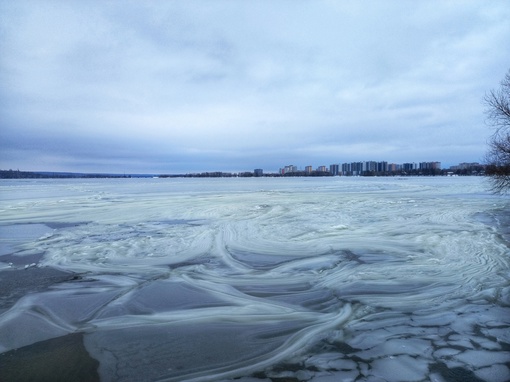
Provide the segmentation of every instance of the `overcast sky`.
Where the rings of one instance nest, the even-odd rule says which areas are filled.
[[[0,169],[137,173],[171,173],[213,171],[251,171],[257,167],[269,172],[292,163],[300,168],[363,160],[402,162],[441,161],[444,167],[466,161],[482,161],[490,131],[485,122],[483,94],[496,87],[510,68],[510,4],[509,0],[449,1],[438,0],[364,1],[247,1],[98,1],[0,0]]]

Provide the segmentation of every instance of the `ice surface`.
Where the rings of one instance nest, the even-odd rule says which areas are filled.
[[[360,373],[356,370],[350,370],[352,371],[330,372],[317,373],[310,381],[317,382],[350,382],[356,380]]]
[[[53,230],[48,226],[44,224],[24,224],[2,225],[0,223],[0,261],[3,261],[3,255],[11,255],[16,252],[16,246],[27,241],[32,241],[50,234]]]
[[[430,341],[426,341],[421,339],[412,338],[412,339],[397,338],[393,339],[389,339],[375,346],[371,349],[359,353],[359,356],[363,358],[373,358],[382,357],[389,354],[394,355],[405,354],[413,356],[421,355],[426,356],[432,352],[432,347]]]
[[[508,382],[510,379],[510,368],[506,365],[501,364],[497,364],[488,367],[479,369],[475,372],[476,376],[477,376],[485,381],[496,382]]]
[[[0,352],[11,350],[45,340],[61,336],[73,332],[75,328],[71,325],[61,321],[60,322],[47,317],[47,313],[31,309],[30,304],[26,304],[22,310],[20,306],[15,306],[15,310],[4,313],[0,316],[1,321],[0,340]]]
[[[238,325],[225,323],[199,325],[195,324],[161,325],[122,329],[96,332],[87,336],[85,342],[87,348],[93,357],[101,358],[104,353],[115,355],[115,360],[111,360],[108,364],[103,363],[100,368],[100,374],[103,380],[153,380],[159,378],[177,378],[184,373],[192,376],[206,375],[207,370],[223,371],[229,365],[244,367],[252,362],[256,363],[261,356],[278,348],[286,338],[273,328],[259,328],[252,326]]]
[[[508,212],[508,200],[487,193],[481,178],[333,178],[313,179],[149,179],[8,181],[0,183],[0,262],[6,264],[16,256],[40,267],[53,267],[78,273],[76,279],[45,285],[44,289],[30,288],[15,296],[0,316],[0,347],[4,351],[74,332],[84,333],[85,348],[101,363],[99,371],[105,380],[236,380],[245,381],[284,377],[296,380],[321,381],[362,379],[368,381],[451,380],[452,374],[499,382],[508,371],[510,340],[509,276],[510,260],[502,222]]]
[[[469,350],[455,356],[454,358],[472,366],[476,368],[484,367],[500,363],[507,363],[510,359],[510,352],[501,351],[495,352],[485,351]]]
[[[338,370],[348,370],[357,368],[357,363],[351,360],[343,359],[344,355],[339,353],[323,353],[319,355],[314,355],[308,358],[305,362],[305,367],[313,367],[320,370],[329,370],[334,368]]]
[[[418,359],[405,355],[401,355],[399,356],[392,356],[375,360],[372,364],[372,375],[377,378],[381,378],[387,381],[404,381],[408,382],[415,381],[423,381],[428,371],[428,366],[426,362],[417,360]]]
[[[454,348],[441,348],[437,350],[433,354],[436,359],[447,358],[449,359],[450,358],[454,355],[460,354],[461,350]]]

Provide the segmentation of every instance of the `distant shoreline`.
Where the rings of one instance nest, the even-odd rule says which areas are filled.
[[[415,176],[449,176],[453,175],[462,176],[481,176],[485,175],[485,171],[474,171],[463,169],[453,171],[445,169],[418,170],[387,172],[367,172],[363,174],[355,175],[333,175],[328,171],[314,171],[310,172],[300,171],[285,174],[273,173],[256,174],[253,172],[241,172],[237,173],[225,172],[209,172],[178,174],[120,174],[98,173],[49,172],[9,170],[0,170],[0,179],[90,179],[113,178],[119,179],[124,178],[221,178],[244,177],[322,177],[345,176],[349,177],[353,176],[374,177]]]

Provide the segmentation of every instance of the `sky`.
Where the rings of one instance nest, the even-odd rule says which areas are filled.
[[[0,169],[118,173],[184,173],[210,171],[251,171],[258,167],[269,173],[292,163],[300,168],[356,161],[387,161],[391,163],[438,161],[445,167],[463,162],[482,162],[491,130],[485,120],[483,97],[490,89],[496,89],[510,67],[510,2],[506,0],[404,0],[394,1],[302,0],[206,1],[0,0]]]

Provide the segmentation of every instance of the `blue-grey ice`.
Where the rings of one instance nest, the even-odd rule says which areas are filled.
[[[0,283],[4,272],[23,272],[26,264],[31,268],[50,267],[77,274],[73,277],[29,291],[0,308],[0,353],[76,332],[82,333],[88,354],[99,361],[99,374],[104,381],[152,380],[171,381],[268,381],[277,377],[306,381],[448,381],[454,375],[473,380],[500,381],[510,380],[510,263],[509,238],[500,223],[509,212],[509,199],[490,194],[482,177],[362,178],[333,178],[181,179],[135,179],[4,181],[0,182]]]

